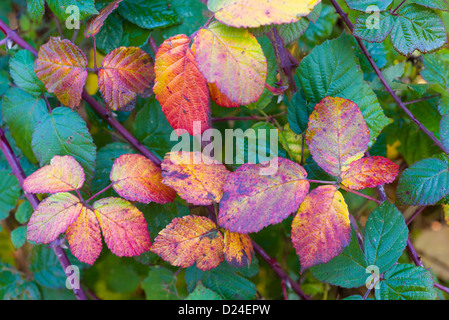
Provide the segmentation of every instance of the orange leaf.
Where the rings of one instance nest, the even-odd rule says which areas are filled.
[[[292,223],[292,241],[301,262],[301,272],[310,267],[318,264],[325,263],[340,254],[343,249],[349,244],[351,235],[349,216],[348,208],[341,193],[338,191],[336,186],[328,185],[318,187],[310,192],[301,205]]]
[[[210,95],[213,101],[220,106],[229,108],[232,107],[238,107],[241,106],[237,103],[231,101],[227,96],[220,92],[216,84],[212,83],[208,83],[209,91],[210,91]]]
[[[351,163],[348,170],[344,171],[341,176],[342,180],[342,184],[351,189],[355,190],[375,187],[381,185],[393,182],[399,171],[399,166],[388,159],[380,156],[373,156],[375,157],[362,158]]]
[[[198,69],[193,52],[190,48],[190,38],[184,35],[178,35],[165,40],[156,54],[155,65],[156,82],[153,90],[169,123],[175,130],[180,129],[186,130],[191,135],[200,133],[193,132],[194,122],[198,122],[201,133],[210,127],[210,105],[209,94],[206,81]]]
[[[135,47],[120,47],[110,52],[103,60],[102,69],[98,71],[99,83],[99,88],[105,101],[107,106],[112,110],[129,111],[134,108],[136,98],[138,94],[143,97],[148,97],[151,95],[154,76],[153,64],[151,62],[151,56],[139,48]]]
[[[155,202],[163,204],[169,202],[173,202],[176,195],[175,191],[162,183],[161,169],[150,160],[141,155],[135,154],[124,154],[115,160],[110,174],[110,178],[113,183],[113,188],[119,195],[128,200],[146,203]]]
[[[240,268],[245,266],[249,266],[251,263],[253,252],[253,248],[252,243],[250,238],[247,234],[243,234],[231,232],[229,230],[225,230],[224,235],[224,254],[226,259],[229,264],[235,267]]]
[[[104,22],[107,18],[118,6],[123,0],[115,0],[112,2],[100,11],[98,15],[89,20],[85,29],[84,34],[85,38],[94,37],[100,30]]]
[[[268,0],[264,1],[258,0],[208,0],[208,9],[215,12],[215,18],[220,21],[228,25],[240,28],[241,27],[258,27],[262,25],[279,24],[293,23],[299,21],[300,17],[308,15],[321,0]]]
[[[284,158],[276,158],[271,160],[278,165],[276,172],[270,175],[262,175],[261,170],[266,167],[266,163],[254,164],[245,164],[241,166],[235,171],[230,173],[225,182],[223,189],[223,195],[219,209],[219,225],[233,232],[246,233],[257,232],[268,225],[279,223],[286,218],[297,209],[305,197],[309,189],[309,182],[305,180],[307,173],[300,165]]]
[[[150,249],[151,243],[146,221],[142,213],[134,206],[129,202],[120,198],[108,197],[95,202],[93,206],[95,214],[99,222],[106,243],[110,250],[119,257],[124,256],[133,256],[138,255]]]
[[[196,262],[196,266],[201,270],[209,270],[218,266],[224,260],[223,251],[224,244],[222,235],[217,229],[215,224],[210,219],[200,216],[185,216],[181,218],[176,218],[159,233],[154,242],[151,251],[157,254],[164,260],[169,262],[174,266],[179,266],[185,268],[191,266]]]
[[[209,205],[215,202],[220,202],[222,195],[222,191],[223,185],[229,172],[224,165],[200,152],[184,152],[181,151],[168,153],[165,157],[162,163],[162,182],[176,190],[180,197],[190,203],[198,205]]]
[[[85,174],[80,164],[71,156],[54,156],[51,160],[50,164],[39,169],[25,179],[23,185],[24,191],[30,193],[53,193],[77,190],[81,188],[85,180]]]
[[[40,47],[38,57],[35,63],[35,71],[37,76],[44,84],[48,92],[55,94],[58,99],[62,104],[71,108],[77,107],[80,104],[82,91],[87,77],[87,59],[83,52],[75,45],[68,40],[52,37],[48,42]]]
[[[55,241],[61,233],[65,232],[70,225],[77,219],[81,212],[83,206],[78,198],[69,193],[57,193],[43,200],[38,206],[28,222],[27,231],[27,240],[45,244]]]
[[[341,98],[326,97],[315,106],[314,110],[309,118],[308,128],[306,134],[306,141],[313,158],[320,167],[329,174],[340,177],[340,173],[348,169],[350,163],[361,158],[367,150],[370,136],[369,130],[358,106],[352,101]]]
[[[220,92],[234,102],[244,105],[257,101],[264,91],[267,74],[267,62],[262,49],[256,38],[247,29],[239,29],[226,26],[217,22],[213,22],[207,29],[200,29],[195,37],[195,52],[198,68],[206,79],[208,83],[215,83]]]
[[[83,207],[79,216],[75,222],[68,227],[66,234],[71,251],[78,260],[92,265],[101,253],[102,247],[101,231],[96,217],[93,211],[85,207]]]

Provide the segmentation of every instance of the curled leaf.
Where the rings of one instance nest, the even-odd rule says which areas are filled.
[[[48,42],[40,47],[38,57],[35,62],[35,69],[36,75],[44,84],[48,92],[55,94],[58,99],[62,104],[71,108],[75,108],[80,104],[82,91],[87,77],[87,59],[83,52],[73,43],[66,39],[62,40],[58,37],[52,37]]]
[[[209,270],[218,266],[224,260],[223,251],[224,244],[222,235],[217,229],[216,225],[209,218],[198,216],[186,216],[181,218],[176,218],[164,229],[159,234],[156,238],[152,247],[151,251],[157,254],[164,260],[169,262],[174,266],[179,266],[185,268],[192,266],[196,261],[196,266],[201,270]]]
[[[107,18],[118,6],[123,0],[114,0],[99,12],[99,14],[90,20],[88,21],[87,26],[85,29],[84,34],[85,38],[94,37],[97,35],[103,25],[104,22]]]
[[[162,171],[163,183],[171,187],[176,190],[180,197],[192,204],[201,205],[209,205],[214,202],[218,203],[222,199],[223,185],[229,172],[224,165],[200,152],[181,152],[171,152],[166,155],[161,165]]]
[[[51,160],[50,164],[39,169],[25,179],[23,185],[24,191],[30,193],[51,193],[64,192],[78,190],[81,188],[85,180],[85,176],[84,171],[80,164],[71,156],[54,156]]]
[[[128,200],[132,201],[136,201],[144,203],[156,202],[162,204],[173,201],[176,195],[175,191],[162,183],[161,169],[157,166],[149,159],[141,155],[135,154],[124,154],[115,160],[110,174],[110,178],[113,183],[113,188],[119,195]]]

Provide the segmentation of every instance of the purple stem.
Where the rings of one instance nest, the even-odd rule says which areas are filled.
[[[369,53],[367,49],[362,40],[355,36],[354,36],[360,47],[363,53],[366,57],[371,65],[373,69],[384,86],[386,90],[393,98],[400,108],[409,116],[412,121],[416,123],[421,130],[429,136],[432,140],[440,149],[444,151],[441,141],[436,138],[434,134],[430,131],[423,125],[420,122],[405,105],[389,85],[382,73]],[[337,12],[351,31],[351,33],[354,29],[354,26],[350,20],[348,16],[342,9],[339,5],[336,0],[330,0]]]
[[[22,188],[26,176],[5,135],[3,129],[0,128],[0,148],[4,155],[14,175],[17,179]],[[61,248],[59,239],[58,239],[49,244],[56,255],[67,277],[71,276],[71,273],[66,272],[67,269],[71,264],[64,250]],[[38,206],[40,202],[34,194],[23,192],[35,211]],[[73,289],[74,294],[78,300],[88,300],[82,288],[78,289]]]

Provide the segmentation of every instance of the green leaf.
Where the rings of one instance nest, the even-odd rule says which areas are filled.
[[[114,161],[120,156],[124,154],[136,153],[135,149],[134,149],[128,144],[120,142],[113,142],[99,149],[97,154],[96,161],[96,167],[93,180],[92,179],[91,189],[92,193],[96,193],[107,187],[111,182],[109,178],[110,172],[112,168]],[[107,190],[101,195],[104,197],[118,196],[116,192],[111,188]]]
[[[19,272],[15,272],[14,268],[10,265],[0,262],[0,299],[3,300],[14,297],[13,292],[18,283],[20,283],[21,279],[18,273]]]
[[[113,12],[105,21],[102,27],[99,32],[95,37],[96,41],[96,45],[99,50],[106,54],[119,47],[122,40],[124,31],[122,17],[117,14],[118,13]]]
[[[396,263],[406,246],[408,237],[408,229],[405,223],[403,215],[394,205],[386,201],[377,208],[369,215],[365,228],[365,253],[367,264],[377,266],[382,273],[387,270]]]
[[[38,24],[39,24],[43,16],[45,9],[45,0],[27,0],[27,9],[31,19]]]
[[[394,266],[384,274],[383,279],[380,283],[380,288],[375,290],[375,295],[377,300],[435,300],[437,296],[436,292],[433,286],[434,284],[433,278],[430,272],[421,267],[417,267],[409,264],[398,264]]]
[[[56,15],[57,18],[64,22],[69,18],[71,19],[75,19],[75,10],[68,10],[68,8],[72,6],[76,7],[79,11],[79,19],[81,20],[86,18],[93,14],[97,14],[99,13],[95,8],[94,0],[46,0],[47,3],[52,12]]]
[[[339,38],[326,42],[321,45],[314,48],[311,53],[304,58],[296,72],[304,92],[306,100],[314,105],[327,96],[344,98],[355,102],[359,107],[370,130],[370,145],[372,145],[381,131],[391,121],[384,114],[382,109],[375,94],[366,82],[363,81],[363,73],[360,69],[357,59],[353,50],[349,49],[355,45],[352,39],[348,36],[343,34]]]
[[[397,196],[399,204],[418,205],[430,205],[435,203],[440,200],[449,193],[449,167],[447,163],[441,160],[434,158],[430,158],[415,163],[405,170],[400,177],[397,189]]]
[[[186,299],[184,300],[222,300],[222,299],[219,294],[207,288],[199,281],[196,286],[194,291],[190,293]]]
[[[105,277],[107,288],[114,292],[121,293],[131,293],[135,292],[138,288],[141,281],[141,277],[137,273],[132,265],[123,263],[119,263],[120,261],[118,258],[114,257],[115,264],[111,265]]]
[[[0,169],[0,220],[4,219],[8,217],[9,213],[15,206],[20,195],[20,186],[18,181],[14,175],[12,175],[10,169]]]
[[[443,115],[449,112],[449,53],[447,50],[443,50],[437,53],[424,55],[423,60],[425,69],[421,71],[421,76],[425,79],[427,83],[432,85],[431,88],[442,95],[439,102],[439,112]]]
[[[15,215],[15,219],[21,224],[25,224],[30,218],[33,212],[33,209],[29,201],[27,200],[26,200],[20,204],[17,209]]]
[[[352,228],[351,243],[345,248],[341,254],[325,264],[318,265],[311,268],[312,274],[320,281],[347,288],[355,288],[364,285],[369,275],[366,269],[368,265],[358,243],[356,235]]]
[[[238,299],[245,300],[254,299],[256,294],[256,288],[254,284],[236,272],[237,269],[232,267],[225,263],[221,263],[218,267],[208,271],[201,271],[195,265],[186,269],[185,279],[186,279],[188,291],[192,293],[194,289],[199,281],[201,281],[205,287],[218,293],[223,299]]]
[[[392,0],[345,0],[349,8],[354,10],[361,11],[365,12],[370,5],[378,6],[379,10],[379,11],[383,11],[387,9],[389,5],[394,1]]]
[[[449,11],[449,1],[447,0],[413,0],[413,2],[426,7],[439,10],[448,11]]]
[[[287,107],[288,113],[287,118],[290,125],[291,130],[296,134],[300,134],[304,133],[307,129],[310,114],[313,112],[313,104],[307,103],[304,97],[304,94],[301,89],[294,94],[292,98],[288,103],[288,109]]]
[[[170,26],[180,22],[178,16],[167,2],[163,0],[155,0],[151,1],[143,0],[124,0],[120,5],[117,10],[124,18],[140,27],[147,29],[154,29],[154,28]]]
[[[51,288],[65,288],[66,278],[63,268],[61,266],[57,257],[52,250],[44,246],[38,245],[40,246],[34,246],[31,252],[30,261],[30,271],[33,273],[34,279],[39,285],[45,286]]]
[[[374,21],[375,16],[370,13],[364,13],[358,16],[354,28],[354,35],[366,41],[379,43],[385,40],[390,33],[393,27],[394,19],[392,15],[388,11],[379,13],[379,20],[375,19]]]
[[[162,111],[162,109],[158,101],[153,96],[146,100],[144,105],[137,114],[133,126],[133,135],[161,159],[168,153],[177,142],[169,140],[173,130]]]
[[[4,70],[0,70],[0,95],[2,95],[7,91],[10,86],[10,81],[8,75],[8,73]]]
[[[11,76],[14,81],[16,85],[28,93],[37,96],[41,94],[46,91],[44,85],[41,80],[38,79],[34,71],[34,57],[30,51],[24,50],[19,50],[10,60],[10,70]]]
[[[201,27],[207,21],[209,12],[206,5],[202,1],[194,0],[171,0],[170,3],[172,7],[182,22],[181,24],[168,27],[161,30],[164,39],[180,34],[191,35]]]
[[[96,147],[88,130],[85,121],[74,111],[66,107],[54,108],[51,114],[47,114],[41,118],[41,122],[38,124],[32,137],[32,149],[41,166],[49,164],[54,155],[71,155],[78,161],[83,168],[86,176],[86,181],[83,187],[84,189],[88,188],[93,177],[93,173],[95,169]]]
[[[26,227],[22,226],[17,227],[19,228],[14,229],[11,233],[11,241],[14,247],[17,249],[21,247],[25,244],[26,240],[26,234],[27,230]]]
[[[424,53],[435,50],[443,46],[448,42],[444,25],[437,13],[430,9],[424,8],[414,4],[409,4],[401,8],[398,16],[395,16],[395,20],[393,28],[391,32],[391,39],[393,47],[400,53],[407,56],[411,54],[414,50],[418,50]]]
[[[308,15],[306,17],[308,20],[314,24],[317,22],[319,18],[323,7],[322,2],[319,2],[314,8],[312,12]]]
[[[277,76],[278,72],[276,59],[273,47],[268,37],[264,36],[265,37],[258,38],[257,40],[261,46],[264,54],[267,60],[267,74],[266,83],[273,87],[277,81]],[[251,103],[245,106],[249,109],[255,109],[262,110],[266,108],[269,104],[273,98],[273,94],[269,90],[265,88],[261,95],[256,102]]]
[[[335,11],[334,7],[330,5],[323,4],[318,20],[313,24],[309,24],[309,26],[305,32],[302,38],[300,38],[299,43],[300,47],[303,48],[306,52],[317,45],[320,44],[331,35],[339,16]]]
[[[176,288],[176,278],[173,273],[173,272],[165,268],[158,266],[154,266],[156,267],[151,267],[147,277],[146,277],[142,283],[142,288],[144,289],[147,300],[178,300],[179,298]]]
[[[2,111],[3,119],[10,129],[11,134],[17,145],[23,153],[31,162],[35,163],[37,162],[31,146],[32,140],[32,136],[38,124],[48,113],[46,104],[44,100],[34,96],[16,87],[12,87],[7,92],[3,98]]]
[[[449,153],[449,114],[445,114],[442,118],[440,124],[439,133],[441,141],[446,152],[447,153]]]

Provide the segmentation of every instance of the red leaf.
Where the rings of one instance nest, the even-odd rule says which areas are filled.
[[[85,38],[94,37],[99,32],[104,22],[107,18],[118,6],[123,0],[114,0],[108,5],[100,11],[98,15],[89,20],[85,29],[84,34]]]

